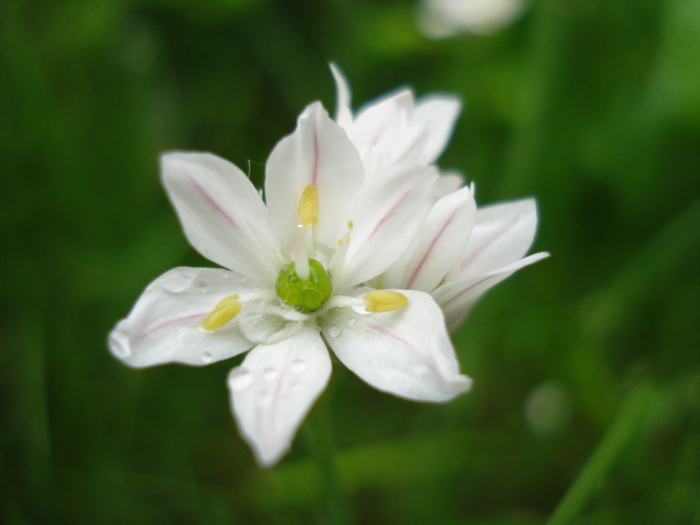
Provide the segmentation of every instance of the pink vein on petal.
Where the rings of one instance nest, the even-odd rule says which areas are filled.
[[[496,235],[491,238],[483,244],[466,259],[461,263],[460,268],[460,272],[464,271],[480,254],[502,237],[509,231],[519,222],[520,222],[520,218],[516,217],[504,228]]]
[[[170,320],[165,322],[142,333],[135,338],[136,340],[140,340],[153,333],[167,327],[172,325],[189,321],[205,317],[209,313],[199,313],[195,314]]]
[[[419,135],[404,152],[399,158],[395,160],[394,164],[397,164],[401,162],[406,159],[409,155],[419,144],[424,137]]]
[[[402,344],[412,351],[416,356],[429,365],[432,365],[431,361],[417,348],[412,344],[408,341],[404,339],[392,332],[378,325],[372,324],[368,324],[369,328],[374,330]]]
[[[286,377],[284,373],[279,373],[274,390],[274,392],[271,396],[271,407],[268,412],[267,416],[268,422],[268,428],[266,434],[271,437],[275,436],[276,430],[276,411],[280,397],[280,393],[282,388],[282,384]],[[282,368],[283,371],[287,369],[287,364],[289,361],[289,354],[288,352],[284,365]]]
[[[196,180],[189,176],[187,176],[192,185],[196,188],[203,197],[211,207],[221,215],[230,225],[239,230],[240,230],[239,226],[235,222],[217,203],[201,186]]]
[[[371,240],[372,238],[381,228],[390,217],[395,214],[397,208],[401,206],[416,188],[411,188],[396,202],[382,218],[377,224],[373,230],[367,238],[367,242]]]
[[[421,260],[414,271],[406,286],[407,289],[410,289],[414,281],[420,272],[423,266],[429,257],[431,253],[437,242],[454,218],[458,211],[458,209],[455,209],[452,214],[447,221],[446,221],[437,234],[433,239],[428,249],[424,254]]]
[[[498,274],[491,275],[484,278],[469,286],[443,303],[442,302],[442,307],[444,308],[454,301],[460,297],[465,293],[480,284],[498,276],[501,273],[496,273]]]
[[[318,134],[318,130],[316,126],[314,129],[314,141],[313,145],[314,149],[314,161],[312,171],[311,181],[312,185],[316,186],[318,173],[319,157]]]

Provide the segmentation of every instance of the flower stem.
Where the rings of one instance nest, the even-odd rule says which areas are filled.
[[[601,486],[605,478],[622,453],[643,424],[646,416],[655,397],[655,391],[649,383],[641,383],[627,397],[604,437],[578,476],[556,508],[546,525],[564,525],[572,523],[578,516],[583,508]]]
[[[348,525],[352,522],[350,509],[343,484],[339,476],[335,441],[329,415],[328,404],[328,395],[321,398],[308,416],[302,430],[303,438],[307,449],[313,458],[321,474],[322,488],[322,494],[324,501],[323,510],[323,522],[335,525]]]

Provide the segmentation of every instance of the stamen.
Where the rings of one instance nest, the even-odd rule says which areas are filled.
[[[317,226],[319,213],[318,212],[318,193],[316,187],[313,185],[308,185],[304,190],[299,202],[298,212],[301,225],[305,228],[313,227]]]
[[[211,312],[202,322],[202,328],[208,331],[213,331],[225,325],[230,321],[241,311],[242,307],[237,294],[233,294],[222,299]]]
[[[367,312],[376,313],[387,312],[397,310],[405,307],[409,302],[408,297],[398,292],[386,290],[376,290],[366,294],[363,298],[367,303],[365,309]]]
[[[295,264],[297,274],[301,279],[306,280],[309,278],[309,245],[310,243],[308,239],[309,235],[312,234],[313,230],[309,228],[298,228],[294,233],[292,252],[292,259]]]

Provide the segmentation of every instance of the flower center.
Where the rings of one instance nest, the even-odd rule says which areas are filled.
[[[291,262],[282,268],[277,279],[275,289],[278,296],[288,305],[303,313],[309,313],[320,309],[332,294],[332,284],[323,266],[316,259],[308,259],[309,270],[307,279],[303,279],[297,274],[295,262]]]

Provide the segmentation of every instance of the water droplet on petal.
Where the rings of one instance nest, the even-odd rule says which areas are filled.
[[[235,391],[242,391],[248,388],[252,384],[253,380],[253,376],[249,369],[243,366],[233,369],[229,376],[229,384],[231,389]]]
[[[203,352],[201,355],[201,359],[204,364],[209,364],[213,362],[214,360],[213,355],[209,352]]]
[[[293,381],[290,386],[290,390],[298,390],[301,384],[299,381]]]
[[[321,332],[322,331],[322,327],[317,325],[315,328],[317,332]]]
[[[356,324],[356,319],[355,319],[351,317],[347,322],[348,325],[353,326]]]
[[[341,334],[341,330],[337,325],[333,325],[328,328],[328,335],[333,338],[337,337]]]
[[[271,366],[269,366],[264,369],[263,374],[264,378],[269,381],[273,381],[278,375],[278,372],[276,368]]]
[[[306,367],[306,364],[304,360],[300,358],[296,358],[292,360],[290,368],[293,373],[300,373],[304,371]]]
[[[195,286],[199,292],[204,293],[207,291],[207,286],[206,282],[200,281],[198,282],[197,282]]]

